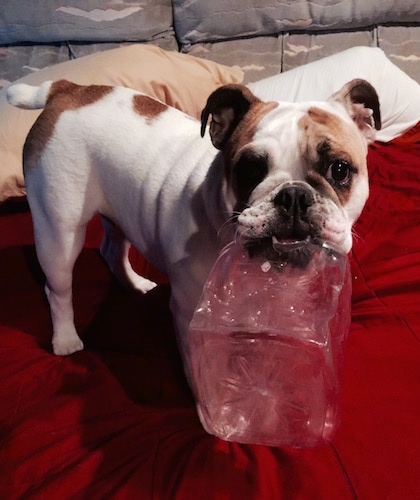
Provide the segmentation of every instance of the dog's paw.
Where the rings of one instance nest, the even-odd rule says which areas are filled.
[[[127,285],[131,288],[145,294],[155,288],[157,285],[156,283],[132,271],[128,274],[126,276],[128,279]]]
[[[82,340],[77,336],[73,336],[65,338],[61,337],[62,338],[53,338],[52,345],[54,354],[60,356],[66,356],[75,353],[75,352],[83,350],[84,346]]]
[[[152,281],[142,277],[138,276],[136,280],[134,285],[135,289],[136,289],[144,294],[145,294],[155,288],[157,285],[156,283]]]

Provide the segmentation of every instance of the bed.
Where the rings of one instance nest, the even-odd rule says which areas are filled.
[[[207,434],[199,422],[193,397],[185,378],[169,310],[170,285],[165,276],[146,262],[134,249],[130,257],[135,268],[160,284],[146,296],[124,289],[114,280],[98,251],[103,231],[97,217],[88,226],[86,242],[75,269],[74,293],[76,324],[87,348],[69,357],[55,357],[51,351],[51,325],[48,304],[43,291],[43,277],[34,248],[31,215],[26,202],[19,154],[26,134],[36,115],[8,108],[0,92],[0,151],[12,170],[2,177],[0,216],[0,498],[160,499],[242,499],[246,500],[309,499],[418,499],[420,495],[420,395],[420,92],[418,84],[377,49],[358,48],[249,83],[252,90],[263,98],[284,100],[323,99],[350,76],[365,77],[377,85],[385,125],[368,152],[370,198],[355,228],[354,246],[350,255],[352,279],[352,321],[345,352],[341,424],[332,443],[318,448],[300,449],[231,443]],[[138,87],[197,117],[207,93],[223,83],[243,81],[243,70],[156,48],[129,45],[46,68],[25,78],[32,84],[50,77],[71,77],[79,83],[115,83]],[[128,52],[144,63],[151,60],[149,71],[157,71],[152,79],[112,66]],[[185,79],[180,86],[173,76],[173,64]],[[190,82],[189,71],[194,71],[194,85]]]

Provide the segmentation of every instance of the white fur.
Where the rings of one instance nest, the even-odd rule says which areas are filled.
[[[201,139],[199,122],[170,107],[154,118],[146,118],[133,109],[132,102],[135,91],[124,88],[116,89],[95,103],[62,113],[55,126],[54,132],[43,150],[38,163],[27,168],[25,174],[28,198],[33,215],[36,247],[39,260],[47,278],[46,291],[50,302],[53,325],[53,346],[55,354],[66,355],[81,349],[83,345],[74,326],[72,299],[72,277],[73,265],[83,246],[86,225],[96,212],[104,217],[105,238],[101,246],[101,253],[119,279],[143,292],[149,291],[155,284],[135,274],[128,262],[129,241],[152,263],[168,275],[172,286],[171,307],[181,342],[186,342],[189,322],[207,276],[220,250],[234,235],[226,224],[234,211],[224,178],[223,155],[214,148],[207,134]],[[244,211],[239,220],[240,230],[259,232],[257,221],[271,211],[270,200],[284,182],[301,180],[301,161],[298,145],[298,121],[309,105],[287,105],[287,112],[272,111],[265,116],[254,138],[252,147],[269,152],[273,160],[270,173],[251,196],[252,207]],[[35,108],[44,106],[51,83],[47,82],[38,88],[21,85],[12,86],[8,92],[9,103],[25,108]],[[342,209],[336,208],[325,228],[333,235],[342,231],[351,243],[351,220],[345,220]],[[365,200],[355,193],[352,202],[360,212]],[[333,104],[317,104],[334,113]],[[348,241],[343,244],[346,251],[350,248]]]
[[[50,80],[37,87],[31,86],[27,84],[15,84],[7,89],[7,99],[10,104],[26,109],[41,109],[45,107],[47,97],[52,83]]]

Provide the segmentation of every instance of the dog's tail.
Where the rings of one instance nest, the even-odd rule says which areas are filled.
[[[7,90],[7,99],[9,103],[17,107],[25,109],[41,109],[45,107],[52,83],[52,81],[47,81],[36,87],[21,83],[10,86]]]

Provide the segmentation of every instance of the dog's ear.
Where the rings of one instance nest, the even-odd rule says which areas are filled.
[[[244,116],[249,110],[252,104],[260,101],[249,89],[244,86],[235,84],[229,84],[219,88],[210,95],[206,105],[201,115],[201,136],[204,136],[205,131],[209,117],[211,114],[210,134],[213,145],[218,149],[222,149],[238,124]]]
[[[375,130],[381,129],[381,119],[379,98],[376,91],[372,85],[365,80],[361,79],[354,79],[346,84],[344,87],[333,95],[330,100],[341,102],[358,127],[369,142],[373,141],[375,137]]]

